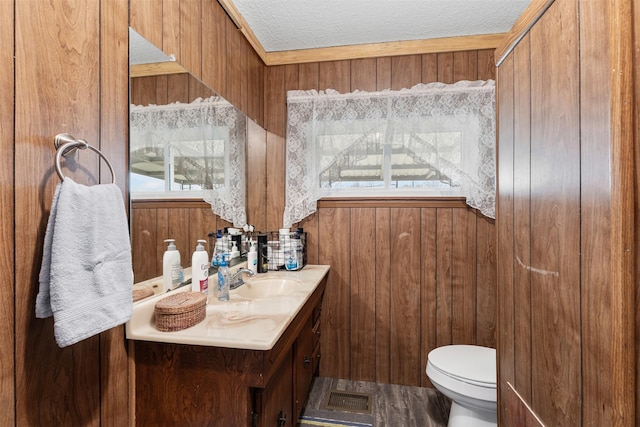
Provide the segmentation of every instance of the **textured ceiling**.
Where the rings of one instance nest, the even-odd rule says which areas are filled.
[[[415,40],[507,32],[531,0],[232,0],[234,4],[266,51],[271,52],[398,41]]]

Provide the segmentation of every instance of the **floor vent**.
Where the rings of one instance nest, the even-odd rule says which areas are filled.
[[[371,395],[367,393],[363,393],[340,390],[330,390],[326,396],[323,405],[323,409],[347,411],[368,414],[372,413]]]

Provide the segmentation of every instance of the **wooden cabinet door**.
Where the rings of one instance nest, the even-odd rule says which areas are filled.
[[[313,376],[314,363],[313,362],[313,346],[314,342],[313,321],[313,317],[310,317],[306,322],[304,327],[297,339],[294,348],[293,374],[294,378],[294,389],[293,393],[294,415],[298,418],[305,402],[306,398]]]
[[[293,383],[292,372],[292,353],[291,349],[285,357],[277,371],[273,376],[269,384],[263,389],[258,391],[258,409],[259,427],[296,427],[297,421],[293,415],[292,406]]]

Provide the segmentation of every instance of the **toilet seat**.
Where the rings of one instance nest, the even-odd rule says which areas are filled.
[[[428,362],[433,368],[442,374],[470,385],[486,388],[496,388],[496,358],[495,349],[485,347],[468,345],[450,345],[437,348],[431,351],[428,356]]]

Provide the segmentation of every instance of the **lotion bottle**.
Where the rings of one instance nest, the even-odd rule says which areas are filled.
[[[176,288],[180,283],[182,279],[182,272],[180,254],[176,247],[174,239],[167,239],[163,241],[169,244],[163,256],[163,292]]]
[[[192,291],[197,292],[208,293],[208,275],[209,263],[208,254],[204,246],[205,240],[197,240],[198,243],[192,257]]]

